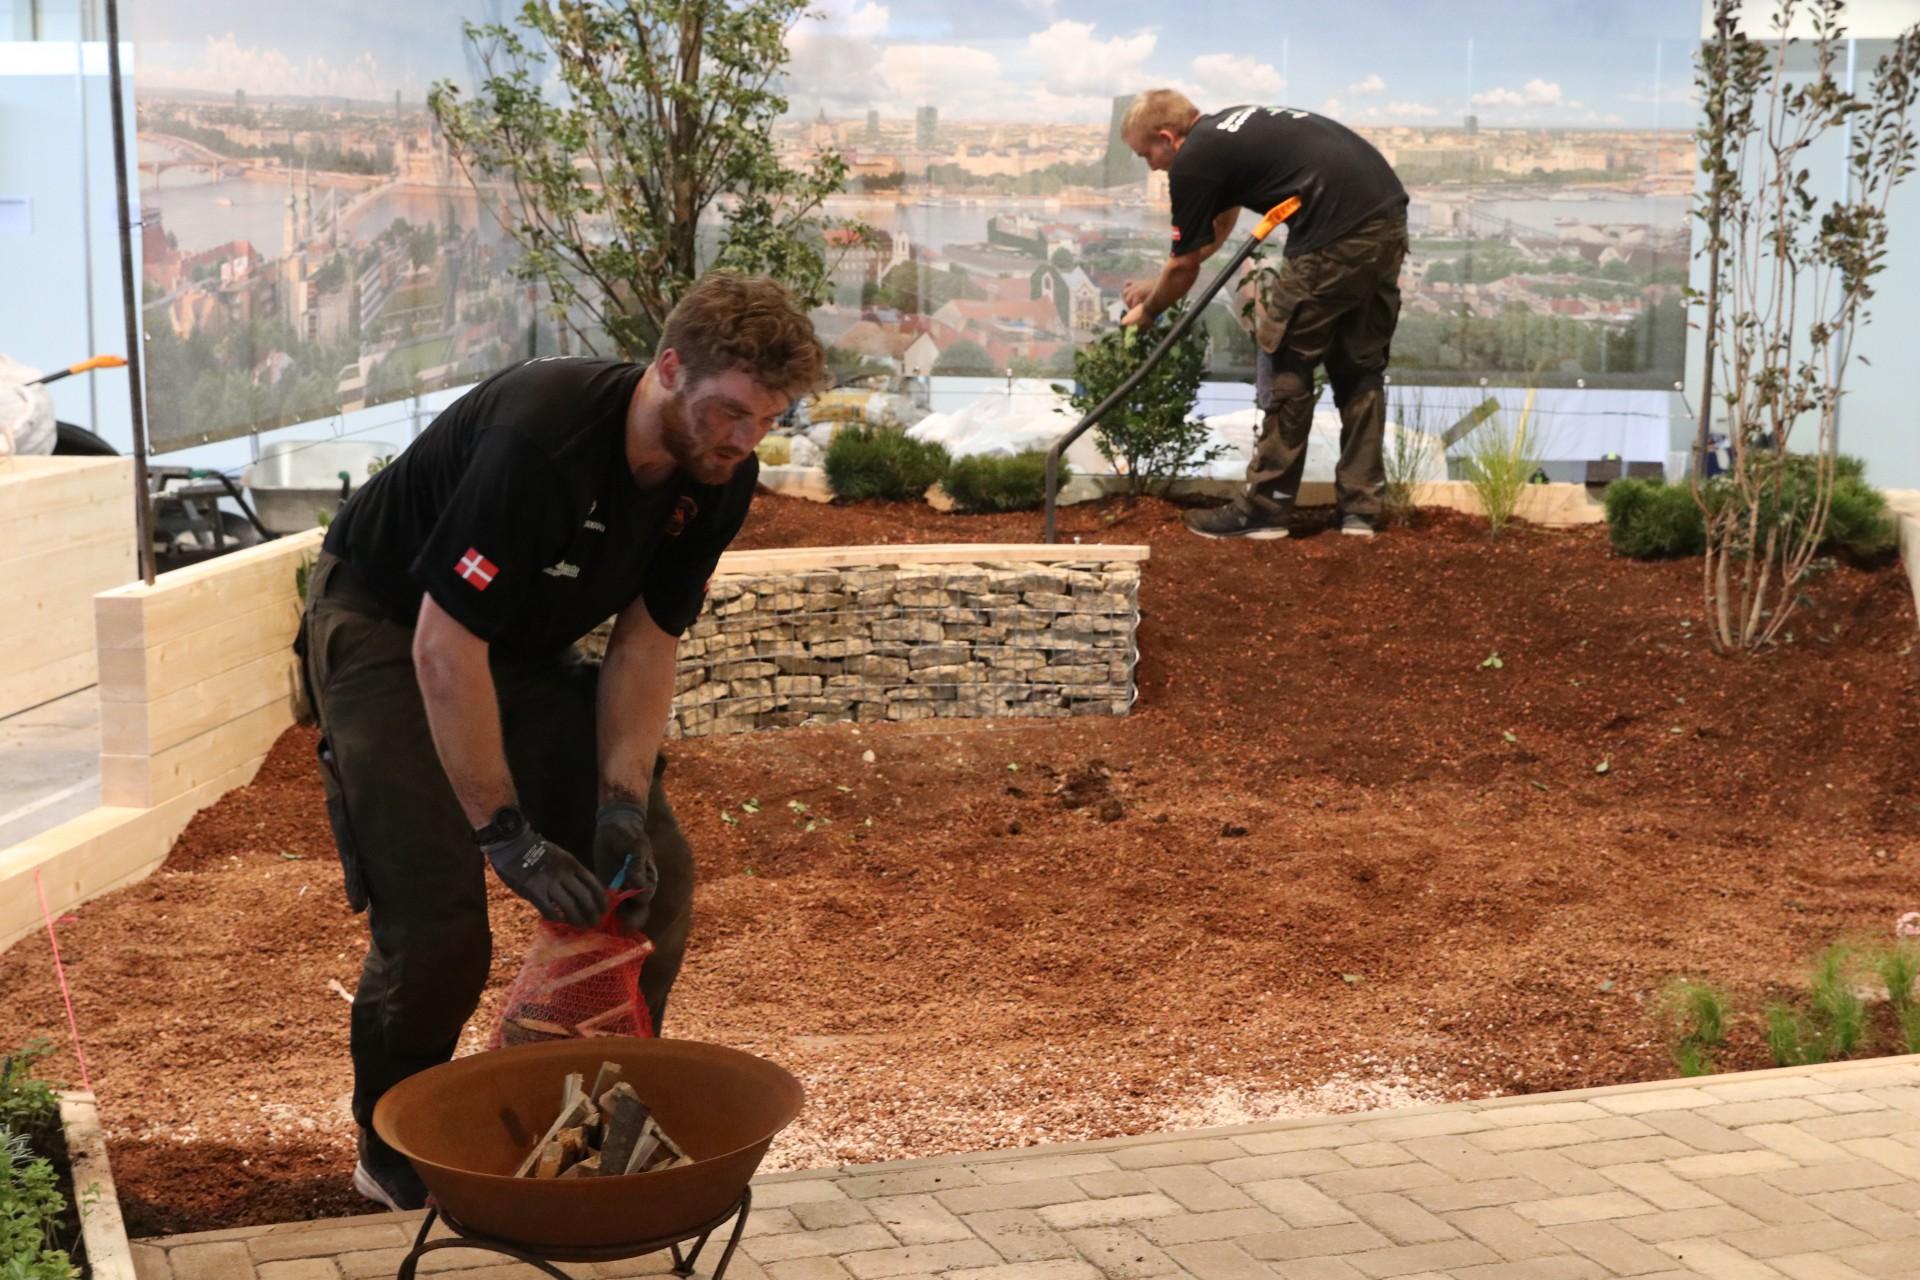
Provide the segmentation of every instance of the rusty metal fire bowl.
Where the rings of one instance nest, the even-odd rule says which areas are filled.
[[[377,1134],[411,1161],[442,1212],[472,1231],[537,1249],[582,1250],[689,1237],[736,1205],[775,1135],[798,1115],[804,1093],[798,1081],[780,1066],[746,1052],[694,1041],[601,1037],[523,1045],[461,1058],[411,1076],[384,1094],[372,1117]],[[516,1178],[511,1174],[558,1113],[565,1075],[579,1071],[590,1081],[602,1062],[616,1062],[664,1130],[694,1159],[694,1164],[647,1173],[571,1179]]]

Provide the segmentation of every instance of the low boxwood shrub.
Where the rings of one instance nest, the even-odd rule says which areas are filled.
[[[836,432],[824,458],[824,468],[829,486],[835,497],[852,500],[875,498],[894,500],[916,500],[947,472],[952,462],[946,448],[938,443],[915,440],[896,428],[880,426],[853,426]]]
[[[1651,559],[1702,554],[1705,546],[1704,523],[1689,484],[1670,485],[1630,478],[1611,483],[1603,501],[1613,549],[1634,558]],[[1864,480],[1864,463],[1844,455],[1835,458],[1835,479],[1821,551],[1860,564],[1873,564],[1894,553],[1898,530],[1883,495]],[[1762,475],[1759,535],[1763,540],[1771,528],[1784,522],[1788,538],[1811,505],[1817,464],[1809,455],[1789,455],[1774,462],[1778,475]],[[1705,489],[1709,505],[1739,500],[1739,493],[1723,478],[1715,478]]]
[[[1607,485],[1603,500],[1611,547],[1625,556],[1646,560],[1705,554],[1704,522],[1690,485],[1672,485],[1635,478],[1624,478]]]
[[[955,460],[942,481],[943,487],[961,512],[982,513],[1033,509],[1043,506],[1045,499],[1046,453],[1031,449],[1016,455],[975,455]],[[1063,487],[1071,473],[1064,460],[1060,467],[1059,482]]]

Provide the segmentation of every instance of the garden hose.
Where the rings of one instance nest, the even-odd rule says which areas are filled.
[[[1197,300],[1166,333],[1134,372],[1117,388],[1103,399],[1074,426],[1055,441],[1046,458],[1044,540],[1048,544],[1056,541],[1055,517],[1060,460],[1069,446],[1114,406],[1124,400],[1194,323],[1219,291],[1276,228],[1298,211],[1300,204],[1298,197],[1290,197],[1269,210],[1253,231],[1252,235],[1222,270],[1210,281]]]

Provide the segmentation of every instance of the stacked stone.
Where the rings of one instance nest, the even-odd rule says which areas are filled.
[[[707,608],[680,645],[671,736],[691,736],[838,721],[903,721],[946,717],[1124,715],[1133,703],[1140,564],[1087,561],[1055,564],[896,565],[715,577]]]

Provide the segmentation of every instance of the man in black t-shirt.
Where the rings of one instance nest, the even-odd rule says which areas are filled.
[[[1253,276],[1258,401],[1265,414],[1242,496],[1224,507],[1186,517],[1190,530],[1208,537],[1284,538],[1303,472],[1315,400],[1314,369],[1324,363],[1343,422],[1335,489],[1342,533],[1372,535],[1384,486],[1385,371],[1400,304],[1397,277],[1407,249],[1405,189],[1383,156],[1360,136],[1329,118],[1293,108],[1239,106],[1204,116],[1183,94],[1162,88],[1139,96],[1122,122],[1126,142],[1154,169],[1168,172],[1173,221],[1171,254],[1157,279],[1127,285],[1125,325],[1147,324],[1190,291],[1202,262],[1223,246],[1242,207],[1262,214],[1293,196],[1301,205],[1289,222],[1282,266],[1257,269]]]
[[[591,927],[606,918],[609,884],[639,892],[608,923],[653,942],[639,981],[656,1034],[688,940],[693,860],[662,790],[660,746],[674,693],[677,640],[702,609],[708,578],[747,514],[758,472],[754,448],[797,396],[824,382],[825,355],[804,313],[774,280],[720,273],[702,278],[670,314],[651,365],[565,357],[534,360],[490,377],[447,408],[409,448],[351,498],[331,526],[312,574],[298,645],[320,730],[323,786],[353,908],[369,910],[370,943],[350,1017],[354,1115],[362,1130],[354,1188],[390,1208],[418,1208],[425,1192],[413,1168],[370,1129],[375,1102],[398,1080],[449,1058],[485,984],[492,956],[483,861],[546,919]],[[611,616],[616,622],[603,664],[582,664],[573,642]]]

